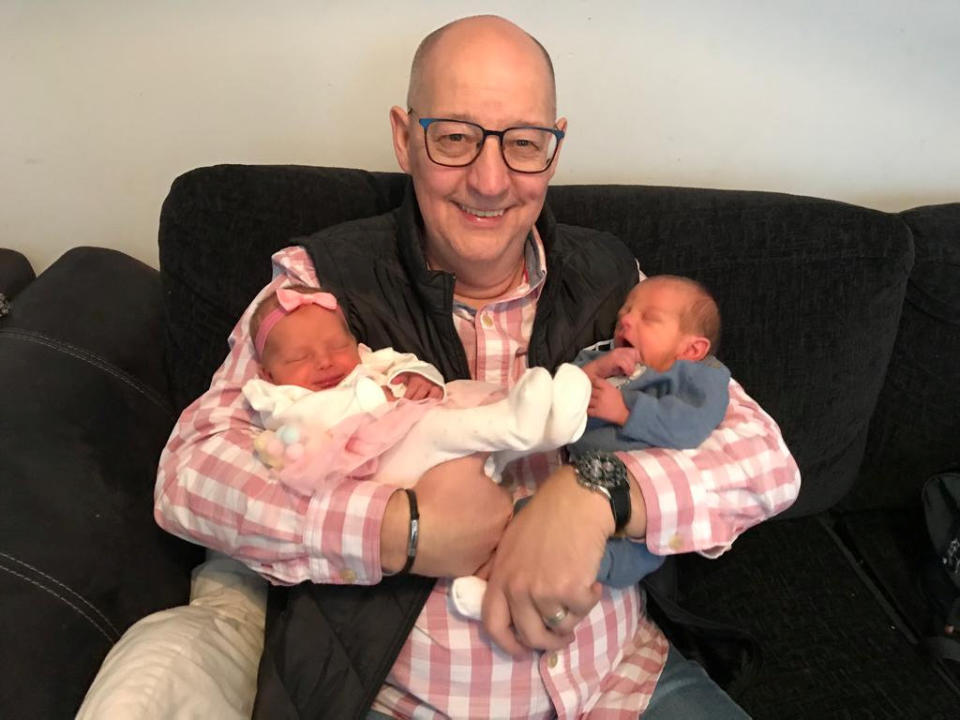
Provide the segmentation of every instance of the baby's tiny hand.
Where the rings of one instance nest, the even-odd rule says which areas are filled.
[[[583,369],[591,379],[598,378],[607,378],[620,375],[629,376],[633,374],[636,365],[639,361],[639,356],[635,348],[629,347],[618,347],[606,353],[586,364]]]
[[[615,375],[620,375],[629,376],[633,374],[635,367],[639,360],[637,350],[632,347],[619,347],[610,351],[607,355],[610,371],[607,377]]]
[[[591,378],[592,392],[587,411],[588,416],[596,418],[622,426],[629,419],[629,411],[625,404],[621,392],[607,381],[601,378]]]
[[[427,379],[421,375],[414,373],[402,373],[393,378],[392,383],[404,383],[406,386],[404,397],[411,400],[432,399],[441,399],[443,396],[443,388]]]

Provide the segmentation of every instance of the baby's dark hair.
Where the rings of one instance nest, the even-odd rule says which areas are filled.
[[[681,330],[686,333],[696,334],[705,337],[710,343],[710,353],[715,355],[719,347],[721,332],[721,320],[719,310],[715,300],[703,284],[691,278],[674,275],[658,275],[647,278],[644,282],[661,280],[682,285],[693,294],[693,300],[681,317]]]
[[[257,306],[249,321],[249,332],[251,339],[255,339],[259,331],[261,324],[270,312],[279,307],[279,303],[275,292],[266,296]],[[300,284],[289,285],[284,288],[302,294],[310,294],[314,293],[325,292],[322,288]],[[337,312],[348,334],[353,335],[350,329],[347,325],[342,313]]]

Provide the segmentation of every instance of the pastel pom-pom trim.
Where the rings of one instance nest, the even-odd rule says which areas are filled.
[[[286,460],[296,461],[303,457],[305,450],[303,444],[298,442],[286,446],[285,453]]]
[[[284,444],[289,446],[299,442],[300,440],[300,431],[298,427],[294,425],[282,425],[277,431],[277,435]]]

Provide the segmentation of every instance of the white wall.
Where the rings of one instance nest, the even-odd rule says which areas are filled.
[[[525,26],[552,51],[557,69],[560,109],[571,125],[555,182],[618,182],[774,190],[833,198],[889,210],[960,199],[960,3],[955,0],[754,0],[641,0],[613,2],[435,2],[279,0],[1,0],[0,21],[0,245],[23,251],[40,271],[69,247],[86,244],[116,247],[155,266],[157,216],[173,177],[191,168],[212,163],[290,163],[396,169],[388,136],[387,108],[403,101],[410,57],[421,36],[453,17],[480,12],[500,12]]]

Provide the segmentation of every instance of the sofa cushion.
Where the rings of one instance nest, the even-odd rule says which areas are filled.
[[[267,581],[239,562],[211,552],[211,559],[194,570],[189,604],[154,613],[136,622],[112,648],[85,697],[75,720],[99,720],[103,718],[135,718],[139,720],[203,719],[240,720],[250,719],[255,696],[257,670],[263,646],[267,590]]]
[[[189,570],[202,555],[193,547],[163,532],[153,521],[152,504],[157,458],[175,419],[172,408],[158,392],[132,373],[147,366],[133,359],[133,349],[156,356],[159,345],[158,272],[150,270],[126,286],[129,277],[113,275],[119,268],[115,253],[81,252],[66,255],[21,293],[7,324],[0,328],[0,601],[5,620],[0,659],[5,675],[0,701],[0,717],[70,717],[75,712],[101,660],[126,627],[147,613],[184,602],[188,594]],[[153,294],[153,322],[142,316],[131,321],[115,294],[127,291],[128,308],[139,305],[140,293]],[[129,372],[94,350],[114,352],[116,361],[128,360]],[[116,327],[116,338],[97,335],[109,327]],[[107,258],[103,265],[94,261],[96,255]]]
[[[870,428],[865,461],[856,488],[843,503],[847,510],[917,505],[922,481],[936,472],[960,466],[960,203],[918,208],[902,213],[901,217],[913,234],[916,250],[916,261],[911,272],[899,330],[889,368]]]
[[[5,248],[0,248],[0,296],[4,296],[8,302],[15,296],[35,278],[35,274],[31,265],[24,255],[16,251]]]
[[[162,349],[162,319],[161,288],[158,271],[116,250],[90,247],[78,247],[69,250],[18,295],[4,327],[34,334],[36,338],[62,343],[87,352],[134,378],[165,399],[168,392]]]
[[[846,550],[830,526],[819,516],[762,524],[740,536],[731,553],[713,561],[692,555],[681,558],[682,601],[685,608],[748,630],[761,642],[762,663],[752,682],[735,695],[737,700],[755,720],[805,720],[812,718],[955,718],[960,697],[954,685],[915,647],[895,616],[890,614],[881,593]]]
[[[750,394],[779,422],[785,439],[800,467],[803,480],[799,498],[785,515],[801,515],[829,508],[850,489],[862,458],[870,416],[887,369],[913,256],[910,234],[896,216],[841,203],[773,193],[627,186],[552,187],[549,200],[559,221],[612,231],[630,246],[646,274],[671,273],[691,276],[703,282],[716,296],[724,323],[719,355]]]

